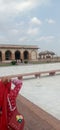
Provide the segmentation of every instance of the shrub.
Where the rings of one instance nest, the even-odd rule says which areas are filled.
[[[25,61],[23,62],[27,64],[28,62],[28,60],[23,60]]]
[[[16,65],[17,61],[16,63],[16,60],[15,60],[11,61],[12,66],[13,65]]]

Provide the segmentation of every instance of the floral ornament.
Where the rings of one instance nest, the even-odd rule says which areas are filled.
[[[21,115],[16,115],[16,119],[20,124],[22,122],[23,118],[23,116]]]

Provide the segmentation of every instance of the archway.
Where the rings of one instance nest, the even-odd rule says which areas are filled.
[[[37,54],[35,50],[31,51],[31,58],[32,60],[36,60],[37,56]]]
[[[20,60],[21,59],[21,55],[19,51],[17,50],[15,53],[15,58],[16,60]]]
[[[2,52],[0,50],[0,61],[2,61]]]
[[[11,54],[10,50],[7,50],[5,53],[5,59],[7,60],[11,60]]]
[[[28,60],[29,59],[29,55],[28,51],[24,51],[24,60]]]

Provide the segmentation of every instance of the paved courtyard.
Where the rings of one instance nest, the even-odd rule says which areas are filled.
[[[41,108],[49,113],[55,117],[60,120],[60,75],[56,75],[54,76],[42,77],[35,79],[33,79],[23,80],[23,86],[20,93],[32,102],[36,104]],[[3,76],[18,74],[32,72],[40,71],[51,70],[56,69],[60,69],[60,63],[57,63],[53,64],[48,64],[32,65],[24,65],[26,66],[22,65],[17,66],[5,67],[0,67],[0,77]]]

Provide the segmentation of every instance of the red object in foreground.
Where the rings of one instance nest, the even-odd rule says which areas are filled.
[[[24,128],[24,117],[16,110],[15,110],[13,115],[12,116],[12,117],[9,123],[9,127],[13,130],[23,130]],[[20,117],[22,118],[19,118]]]
[[[5,80],[6,81],[0,81],[0,130],[9,130],[9,125],[8,125],[11,119],[12,121],[11,123],[14,121],[14,124],[17,124],[18,123],[18,127],[21,127],[18,129],[13,128],[12,130],[23,130],[24,125],[24,121],[23,119],[19,125],[19,122],[17,122],[16,118],[14,116],[15,114],[14,114],[16,110],[16,114],[18,113],[19,114],[17,111],[16,100],[16,96],[17,98],[18,93],[22,86],[22,82],[21,81],[17,79],[16,81],[16,79],[14,80],[9,82]],[[11,84],[12,82],[15,86],[13,90],[11,90]],[[12,115],[13,117],[13,121],[12,119]]]

